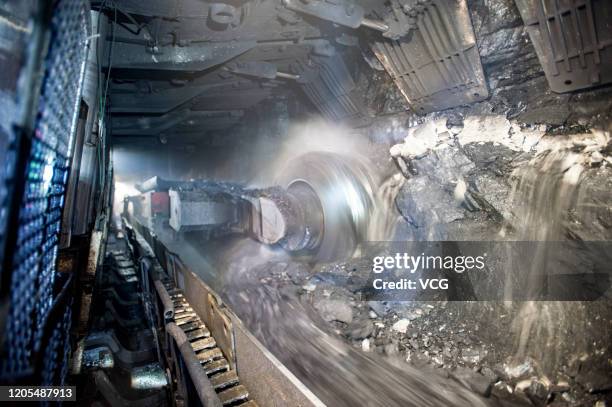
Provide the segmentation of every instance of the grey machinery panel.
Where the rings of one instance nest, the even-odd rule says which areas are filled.
[[[612,3],[608,0],[515,0],[550,86],[553,91],[560,93],[597,86],[612,82]]]
[[[426,113],[484,100],[489,96],[469,13],[465,0],[427,0],[421,1],[410,9],[403,8],[411,29],[408,34],[397,40],[380,39],[374,42],[372,47],[375,54],[392,77],[414,111],[418,113]]]

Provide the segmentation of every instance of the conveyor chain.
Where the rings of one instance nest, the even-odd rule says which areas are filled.
[[[257,407],[257,403],[249,398],[249,393],[245,386],[241,385],[236,371],[232,370],[229,363],[218,346],[210,331],[199,317],[186,299],[182,290],[178,289],[169,281],[162,282],[171,298],[174,306],[174,321],[184,332],[203,369],[210,380],[216,393],[224,406]]]

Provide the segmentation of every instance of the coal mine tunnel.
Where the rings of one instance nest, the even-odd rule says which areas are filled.
[[[0,0],[0,402],[92,406],[259,407],[601,407],[612,406],[612,1],[601,0]]]

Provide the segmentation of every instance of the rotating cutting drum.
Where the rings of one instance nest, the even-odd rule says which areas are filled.
[[[331,261],[351,256],[359,242],[366,238],[371,213],[373,209],[373,181],[364,164],[355,159],[334,153],[312,152],[299,157],[291,163],[279,178],[278,184],[285,188],[297,216],[291,222],[294,227],[280,244],[287,250],[298,255],[308,255],[320,261]]]

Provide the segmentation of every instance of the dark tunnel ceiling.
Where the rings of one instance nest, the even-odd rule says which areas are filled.
[[[209,134],[226,133],[257,107],[265,106],[265,101],[277,98],[308,100],[326,118],[359,126],[370,120],[362,92],[354,81],[361,68],[387,70],[414,111],[424,113],[485,99],[488,93],[465,0],[417,0],[362,1],[240,0],[214,3],[200,0],[155,1],[117,0],[104,7],[106,18],[116,22],[102,34],[107,40],[106,53],[101,58],[105,71],[111,64],[112,82],[108,107],[112,115],[111,129],[114,140],[150,140],[159,139],[188,141],[201,140]]]
[[[105,16],[117,24],[102,24],[106,46],[100,60],[105,73],[112,66],[108,107],[112,115],[111,130],[114,141],[170,139],[191,142],[206,139],[207,135],[225,134],[255,110],[263,110],[275,99],[306,100],[327,119],[356,126],[367,124],[370,119],[362,91],[354,81],[359,72],[371,75],[371,69],[386,70],[413,111],[422,114],[484,100],[489,94],[466,0],[227,0],[220,2],[197,0],[115,0],[94,2],[93,9],[103,9]],[[567,92],[612,82],[612,59],[608,28],[610,7],[603,1],[591,20],[581,20],[577,27],[568,27],[556,6],[532,0],[516,0],[551,87],[555,92]],[[580,16],[584,7],[573,5],[562,13]],[[566,53],[552,61],[551,53],[567,45]],[[563,32],[562,43],[550,32]]]
[[[112,117],[112,133],[115,140],[144,140],[163,137],[184,140],[192,140],[210,133],[227,130],[239,122],[251,108],[266,100],[286,97],[301,92],[294,79],[276,78],[268,71],[273,66],[280,72],[295,72],[295,64],[305,64],[311,55],[327,55],[340,51],[336,39],[340,37],[354,36],[354,30],[336,27],[327,22],[301,18],[281,5],[280,1],[254,1],[237,3],[226,10],[223,4],[194,0],[172,1],[150,1],[116,0],[117,15],[113,8],[106,8],[105,13],[110,21],[117,19],[114,32],[107,26],[107,53],[113,37],[111,71],[112,79],[108,104]],[[236,73],[245,62],[255,62],[255,74]],[[108,65],[108,53],[101,58],[105,70]],[[214,21],[231,21],[225,25]],[[356,37],[350,37],[350,41],[356,44]]]

